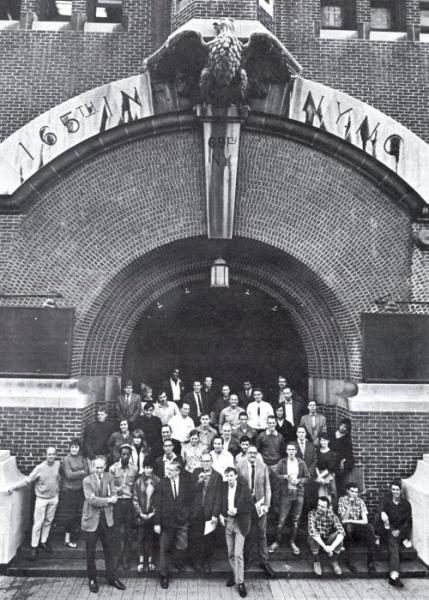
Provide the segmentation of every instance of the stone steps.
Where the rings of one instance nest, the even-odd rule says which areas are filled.
[[[86,577],[86,560],[84,540],[80,540],[77,549],[70,549],[63,546],[62,538],[55,534],[50,537],[54,552],[51,556],[40,550],[36,561],[30,561],[30,551],[28,543],[23,545],[14,559],[8,566],[6,574],[10,576],[76,577]],[[301,578],[316,577],[313,572],[312,560],[304,542],[300,543],[302,551],[300,556],[294,556],[288,547],[282,547],[276,552],[270,555],[270,563],[279,578]],[[198,573],[188,565],[184,572],[173,572],[175,578],[226,578],[229,572],[229,567],[226,557],[226,549],[215,548],[212,566],[212,573],[209,575]],[[426,568],[418,558],[414,549],[402,549],[401,554],[401,576],[406,577],[425,577],[428,572]],[[350,556],[359,573],[351,573],[345,566],[343,570],[343,577],[364,578],[368,577],[366,566],[366,549],[362,546],[357,546]],[[386,577],[388,572],[387,551],[382,546],[375,557],[376,573],[370,577]],[[141,574],[136,572],[137,558],[131,562],[130,569],[125,572],[121,569],[118,574],[122,578],[157,577],[158,571],[151,572],[145,571]],[[246,572],[246,578],[264,578],[265,574],[256,562]],[[329,562],[323,563],[323,578],[335,578]],[[97,567],[102,577],[104,571],[104,564],[101,549],[97,551]]]

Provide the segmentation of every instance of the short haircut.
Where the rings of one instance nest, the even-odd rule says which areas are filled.
[[[106,457],[103,455],[96,455],[94,460],[94,464],[96,460],[102,460],[106,466],[107,462]]]
[[[262,389],[258,387],[259,388],[255,388],[254,390],[254,393],[258,392],[262,394],[263,394]]]
[[[330,441],[330,437],[328,433],[322,431],[319,435],[319,440],[322,439],[326,439],[324,440]]]
[[[239,439],[239,443],[241,444],[243,442],[249,442],[250,444],[251,440],[247,435],[242,435]]]
[[[96,412],[96,413],[103,412],[107,414],[108,412],[107,407],[105,405],[101,405],[97,407]]]
[[[140,438],[144,439],[144,434],[142,430],[140,429],[135,429],[132,433],[132,437],[135,438]]]
[[[346,488],[346,492],[347,491],[352,488],[357,488],[359,491],[359,487],[357,483],[353,482],[348,482],[350,483],[347,483],[345,490]]]
[[[143,467],[149,467],[153,468],[154,466],[154,461],[152,457],[148,455],[147,457],[146,455],[143,461]]]
[[[223,438],[219,435],[218,435],[213,438],[212,445],[214,445],[214,443],[216,440],[220,440],[222,443],[223,446],[224,442]]]
[[[237,470],[233,467],[227,467],[225,470],[225,475],[231,472],[235,474],[236,476],[237,474]]]
[[[257,454],[258,450],[257,452],[257,447],[253,444],[252,443],[249,447],[248,452],[255,451]]]
[[[210,415],[209,415],[206,413],[202,414],[201,413],[200,420],[204,417],[207,417],[210,421]]]
[[[172,460],[169,466],[175,468],[179,471],[182,471],[182,467],[183,467],[182,463],[178,460]]]
[[[154,403],[150,401],[147,401],[144,406],[143,410],[147,410],[154,409]]]
[[[168,428],[171,433],[172,429],[171,427],[168,423],[163,425],[162,424],[161,430],[165,428]]]
[[[297,446],[296,442],[292,441],[288,441],[290,442],[287,442],[286,447],[287,448],[290,446],[294,448],[296,449],[294,450],[297,450]]]
[[[199,437],[199,431],[196,429],[192,429],[194,430],[191,430],[189,434],[189,438],[196,435]]]
[[[394,486],[398,486],[400,490],[401,488],[402,490],[402,484],[401,480],[396,478],[397,479],[393,479],[390,484],[390,487]]]
[[[133,387],[133,381],[130,379],[129,378],[126,382],[124,387]]]
[[[78,438],[73,438],[70,442],[69,446],[73,446],[71,445],[78,446],[80,449],[81,447],[81,440]]]
[[[185,405],[189,407],[190,409],[190,403],[188,402],[182,402],[182,404],[181,408],[183,408]]]
[[[326,502],[327,506],[330,507],[331,503],[329,498],[326,496],[320,496],[318,499],[318,501],[322,501]]]
[[[158,397],[158,398],[163,395],[167,395],[167,393],[165,389],[163,389],[159,391],[157,395]]]
[[[276,419],[275,415],[268,415],[267,418],[267,423],[269,419],[273,419],[276,420]]]
[[[243,416],[247,418],[248,418],[248,416],[246,412],[246,411],[243,410],[239,415],[239,419]]]

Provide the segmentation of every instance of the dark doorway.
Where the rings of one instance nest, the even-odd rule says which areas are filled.
[[[232,390],[237,389],[244,378],[248,377],[267,392],[275,383],[279,374],[285,374],[294,388],[306,398],[308,377],[306,355],[300,338],[287,313],[277,306],[271,297],[255,289],[250,289],[234,283],[229,289],[213,289],[206,282],[193,284],[187,288],[177,288],[159,298],[157,304],[147,311],[136,326],[128,342],[124,356],[123,371],[124,378],[132,378],[136,387],[142,381],[151,385],[156,392],[173,367],[178,366],[187,389],[191,389],[193,380],[211,375],[217,389],[224,383],[229,384]]]

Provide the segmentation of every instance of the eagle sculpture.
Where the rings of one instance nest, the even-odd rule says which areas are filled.
[[[205,42],[201,33],[195,30],[183,30],[172,34],[160,49],[149,57],[144,64],[144,68],[148,69],[154,81],[175,82],[180,94],[190,97],[197,103],[201,102],[215,106],[244,105],[249,98],[264,98],[271,83],[285,83],[301,72],[301,67],[276,37],[268,32],[253,32],[246,43],[242,42],[235,33],[233,19],[223,18],[213,24],[215,36],[212,40]]]

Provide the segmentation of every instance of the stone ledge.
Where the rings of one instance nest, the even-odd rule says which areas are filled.
[[[90,406],[93,402],[91,395],[81,392],[78,388],[78,379],[0,379],[0,409],[5,408],[34,408],[47,409],[51,408],[58,409],[82,409]]]
[[[414,412],[429,413],[429,384],[366,384],[360,383],[358,386],[358,394],[354,397],[346,399],[347,407],[351,412],[403,412],[410,413]]]

